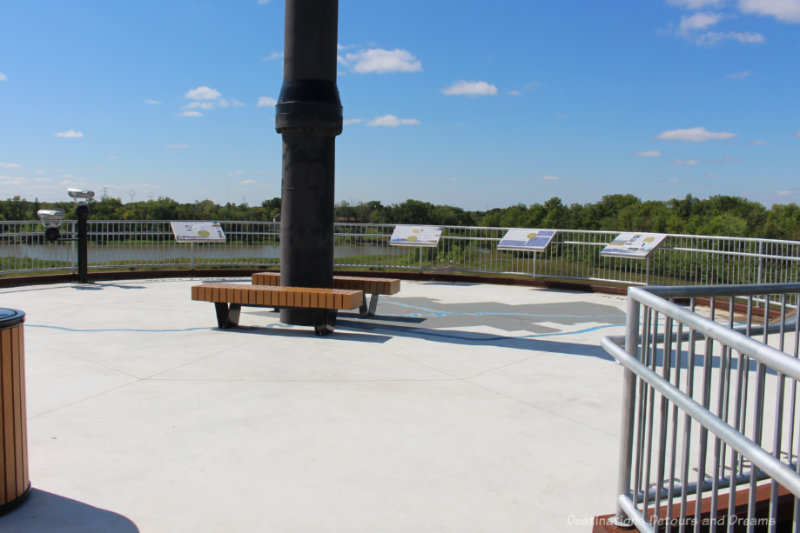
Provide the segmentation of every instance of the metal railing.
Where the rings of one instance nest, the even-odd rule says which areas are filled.
[[[389,238],[395,226],[388,224],[336,223],[335,228],[335,268],[497,274],[556,279],[616,282],[632,285],[664,284],[673,285],[771,283],[800,281],[800,242],[688,235],[669,235],[662,245],[645,260],[621,257],[602,257],[599,252],[619,233],[610,231],[558,230],[550,246],[542,253],[497,250],[497,244],[509,228],[445,226],[438,246],[434,248],[389,247]],[[221,223],[227,238],[225,243],[176,243],[168,221],[109,221],[89,220],[89,270],[168,268],[203,268],[226,267],[252,268],[279,267],[280,223],[230,221]],[[62,240],[51,243],[45,241],[41,225],[36,221],[0,221],[0,275],[75,270],[75,220],[62,223]]]
[[[800,411],[798,407],[798,383],[800,376],[798,313],[799,284],[629,288],[626,335],[622,338],[605,337],[601,344],[624,367],[622,428],[615,523],[634,526],[641,531],[712,531],[729,531],[746,526],[747,531],[776,531],[777,524],[793,524],[792,532],[800,526]]]

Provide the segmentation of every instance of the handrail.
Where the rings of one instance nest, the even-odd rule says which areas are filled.
[[[638,378],[645,381],[665,397],[691,416],[709,430],[730,445],[764,472],[794,494],[800,498],[800,479],[796,472],[773,457],[757,444],[712,414],[703,406],[670,384],[626,352],[616,344],[604,338],[601,342],[602,346],[621,364],[635,373]]]
[[[626,337],[604,337],[600,344],[624,367],[622,422],[615,523],[635,526],[641,531],[654,531],[652,520],[666,509],[670,518],[677,506],[681,520],[686,520],[687,496],[697,491],[697,511],[700,498],[709,495],[712,515],[718,512],[719,491],[733,479],[750,483],[746,517],[751,518],[756,514],[755,488],[764,475],[770,480],[769,521],[776,523],[779,484],[795,496],[795,517],[800,517],[800,474],[798,464],[798,385],[800,381],[800,336],[797,307],[800,296],[800,283],[757,285],[675,287],[671,286],[629,287]],[[747,298],[745,325],[734,328],[734,298]],[[709,298],[708,316],[700,316],[694,307],[699,297]],[[735,485],[731,487],[726,519],[734,520]],[[760,298],[762,325],[754,324],[753,302]],[[770,323],[768,311],[772,307],[780,310],[779,323]],[[689,308],[668,299],[692,299]],[[693,483],[687,478],[692,469],[697,470],[697,481]],[[716,317],[717,310],[728,310],[727,319]],[[766,402],[768,392],[775,405]],[[749,476],[742,465],[749,463]],[[762,335],[762,343],[753,336]]]
[[[446,226],[436,248],[398,248],[389,245],[389,236],[396,225],[336,222],[334,226],[335,269],[366,269],[390,271],[455,272],[520,276],[532,279],[557,279],[607,283],[621,283],[629,286],[658,284],[677,285],[718,285],[800,281],[800,242],[765,239],[669,234],[663,244],[646,259],[601,256],[600,251],[619,233],[614,231],[565,229],[557,231],[551,245],[543,252],[499,251],[496,246],[509,227]],[[255,269],[279,264],[280,223],[268,221],[221,221],[228,239],[225,243],[189,245],[175,242],[168,220],[89,220],[89,272],[123,268],[239,268]],[[0,221],[0,275],[55,272],[74,269],[76,252],[67,240],[46,243],[38,221]],[[65,220],[62,224],[62,236],[72,238],[75,233],[75,221]]]

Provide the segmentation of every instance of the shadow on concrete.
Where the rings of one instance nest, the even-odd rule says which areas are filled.
[[[240,325],[234,328],[223,330],[227,333],[234,333],[267,336],[271,336],[279,335],[285,337],[315,337],[314,326],[292,326],[284,324],[271,324],[265,327],[263,326],[256,326]],[[341,331],[339,328],[339,321],[337,320],[334,334],[325,337],[326,341],[341,341],[358,342],[380,344],[384,343],[391,339],[392,335],[368,334],[353,332]]]
[[[563,331],[552,324],[561,324],[572,327],[588,323],[623,325],[626,318],[625,314],[614,306],[583,302],[537,303],[510,304],[494,301],[459,303],[446,303],[430,298],[408,298],[392,297],[380,300],[378,314],[386,318],[404,317],[424,320],[425,325],[431,329],[450,328],[462,328],[486,326],[507,331],[528,331],[534,334],[555,334]]]
[[[145,286],[127,285],[121,285],[109,283],[97,283],[92,282],[88,283],[75,284],[70,287],[76,290],[102,290],[103,288],[110,287],[122,289],[145,289]]]
[[[0,517],[0,530],[4,533],[28,533],[32,532],[57,533],[138,533],[139,529],[132,521],[122,515],[41,490],[32,489],[26,501],[14,510]]]
[[[426,321],[428,318],[420,317],[390,315],[375,315],[363,316],[354,312],[346,312],[340,311],[337,315],[337,320],[346,319],[354,319],[359,320],[368,319],[372,321],[384,321],[400,323],[405,323],[418,324]],[[243,308],[243,314],[273,318],[279,318],[279,312],[271,310],[269,311],[254,311],[249,308]]]
[[[686,370],[693,366],[696,370],[701,371],[705,363],[705,355],[701,353],[695,353],[693,357],[693,365],[689,365],[692,358],[687,350],[681,350],[680,356],[679,365],[676,365],[675,359],[676,355],[674,350],[670,352],[670,368],[674,369],[679,366],[681,370]],[[747,357],[746,362],[737,352],[735,356],[728,356],[726,366],[733,372],[738,371],[740,367],[745,368],[750,372],[756,372],[758,369],[758,361]],[[656,349],[655,367],[659,368],[663,368],[665,360],[665,354],[663,348]],[[714,353],[711,357],[711,367],[717,370],[722,367],[722,357]],[[778,373],[773,368],[765,368],[767,375],[777,375]],[[684,340],[684,345],[688,343]]]
[[[577,302],[512,305],[494,302],[447,304],[428,298],[395,298],[380,300],[383,311],[389,310],[405,314],[382,314],[380,308],[376,315],[363,317],[354,312],[339,312],[334,334],[326,338],[332,340],[383,343],[394,337],[416,338],[456,345],[489,346],[591,357],[612,361],[612,357],[600,346],[543,339],[549,337],[560,337],[592,330],[624,325],[626,315],[613,306]],[[314,333],[309,326],[292,327],[285,325],[272,324],[266,327],[241,326],[231,331],[250,334],[306,337]],[[465,328],[487,326],[511,332],[528,331],[530,335],[510,335],[479,333]],[[541,322],[556,323],[575,328],[587,323],[602,324],[571,332],[542,325]],[[273,311],[251,311],[246,314],[275,317],[277,313]]]
[[[588,345],[575,343],[542,340],[526,337],[517,337],[497,335],[466,331],[448,330],[440,330],[414,326],[394,325],[383,323],[372,323],[365,320],[337,320],[337,330],[333,337],[343,334],[341,328],[354,329],[376,334],[387,333],[390,337],[401,337],[416,338],[455,345],[488,346],[525,350],[529,350],[599,358],[608,361],[614,360],[601,346]]]

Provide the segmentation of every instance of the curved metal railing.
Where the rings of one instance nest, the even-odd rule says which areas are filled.
[[[763,239],[669,234],[662,245],[645,260],[602,257],[599,251],[619,233],[614,231],[558,230],[550,246],[541,253],[497,250],[497,244],[509,228],[445,226],[438,246],[434,248],[389,247],[389,238],[395,226],[390,224],[336,223],[335,228],[335,265],[337,269],[443,272],[514,275],[526,277],[623,283],[629,285],[717,285],[759,283],[780,283],[800,281],[800,242]],[[109,221],[89,220],[89,271],[120,269],[183,268],[278,268],[280,223],[228,221],[221,223],[227,238],[225,243],[186,244],[175,241],[168,221]],[[42,228],[38,221],[2,221],[0,225],[0,275],[76,271],[75,221],[63,221],[61,240],[51,243],[45,241]]]
[[[796,531],[800,522],[800,398],[797,393],[800,376],[798,313],[799,283],[712,287],[629,287],[626,337],[602,339],[602,346],[624,367],[622,423],[615,523],[635,525],[639,531],[699,531],[729,531],[747,524],[747,531]],[[696,307],[700,298],[705,298],[703,309]]]

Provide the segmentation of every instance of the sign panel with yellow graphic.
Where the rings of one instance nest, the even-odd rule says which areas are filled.
[[[226,238],[221,226],[219,222],[174,221],[170,223],[172,230],[177,242],[225,242]]]
[[[665,240],[667,234],[651,233],[640,233],[629,232],[620,234],[599,253],[604,256],[623,256],[635,258],[645,258]]]
[[[433,247],[437,246],[443,230],[443,227],[431,226],[397,225],[390,238],[389,245],[408,246]]]
[[[508,230],[497,246],[497,250],[544,251],[552,240],[557,230],[545,229],[533,229],[513,228]]]

